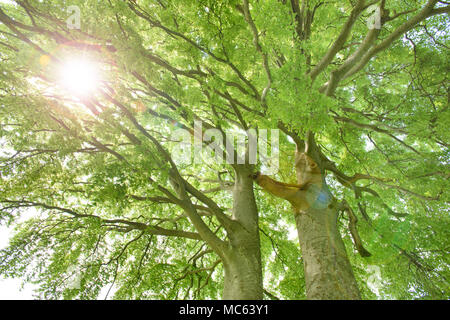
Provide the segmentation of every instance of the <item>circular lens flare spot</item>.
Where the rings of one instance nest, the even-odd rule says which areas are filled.
[[[40,64],[44,67],[48,65],[50,63],[51,59],[52,58],[48,55],[42,55],[39,60]]]

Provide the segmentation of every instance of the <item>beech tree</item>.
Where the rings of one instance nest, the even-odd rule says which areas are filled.
[[[0,251],[0,274],[37,284],[39,298],[92,299],[107,296],[124,299],[448,299],[449,295],[449,171],[448,130],[450,94],[447,75],[449,70],[448,3],[444,1],[380,0],[323,1],[319,0],[208,0],[46,1],[0,1],[0,120],[1,146],[0,222],[16,231],[7,248]],[[329,199],[325,204],[294,213],[288,202],[264,193],[253,181],[254,172],[280,166],[273,178],[288,183],[295,182],[294,151],[306,153],[318,164]],[[272,163],[259,154],[257,164],[251,161],[255,141],[270,144]],[[247,139],[244,150],[231,146],[229,132]]]

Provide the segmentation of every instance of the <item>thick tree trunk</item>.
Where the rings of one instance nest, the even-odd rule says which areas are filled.
[[[253,191],[253,182],[251,178],[252,168],[249,166],[240,166],[236,171],[235,184],[233,192],[233,219],[236,223],[232,231],[228,235],[230,241],[230,245],[225,255],[223,263],[225,271],[225,276],[223,298],[228,300],[240,299],[255,300],[259,300],[263,298],[263,291],[262,268],[260,250],[260,241],[258,223],[258,213]]]
[[[296,214],[296,223],[302,255],[304,263],[306,287],[306,294],[308,299],[326,299],[330,300],[349,299],[360,299],[360,293],[341,237],[337,225],[337,211],[332,205],[331,208],[319,209],[310,208],[307,211]]]
[[[259,239],[257,243],[252,244],[243,239],[243,244],[239,247],[233,246],[230,251],[230,253],[224,263],[225,275],[223,299],[228,300],[261,300],[263,297],[262,274],[261,265]]]

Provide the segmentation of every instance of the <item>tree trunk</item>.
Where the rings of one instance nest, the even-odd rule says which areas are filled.
[[[329,208],[321,209],[310,208],[303,212],[297,213],[295,219],[304,263],[306,287],[306,294],[308,299],[323,299],[327,300],[354,299],[360,299],[360,293],[341,237],[337,225],[337,210],[332,204]]]
[[[262,276],[261,263],[259,249],[260,249],[259,242],[252,244],[249,243],[243,239],[242,247],[232,247],[229,254],[224,262],[225,275],[223,299],[228,300],[261,300],[263,296]]]
[[[236,223],[232,231],[228,234],[230,246],[226,251],[223,263],[225,272],[225,276],[223,298],[229,300],[241,299],[244,300],[261,300],[263,297],[262,267],[260,249],[260,241],[258,223],[258,213],[253,191],[253,181],[251,177],[253,167],[243,165],[236,168],[235,185],[233,191],[233,219]]]

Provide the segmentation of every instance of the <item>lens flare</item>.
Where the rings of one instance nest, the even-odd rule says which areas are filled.
[[[93,62],[85,58],[79,58],[66,61],[60,69],[60,74],[59,74],[61,85],[73,95],[81,97],[92,95],[99,86],[100,82],[99,70],[97,65]]]

